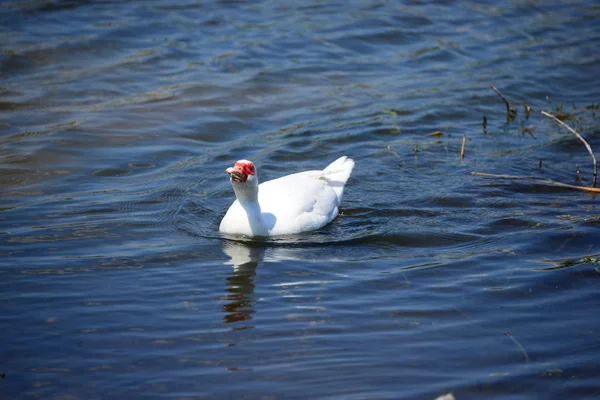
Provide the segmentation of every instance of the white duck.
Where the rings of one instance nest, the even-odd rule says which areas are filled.
[[[342,156],[322,170],[307,171],[289,175],[259,184],[256,168],[253,163],[247,160],[238,160],[233,167],[226,169],[237,199],[229,208],[220,225],[220,232],[227,235],[239,235],[264,237],[299,233],[319,229],[333,220],[338,214],[338,208],[341,202],[344,187],[354,167],[354,161],[346,156]]]

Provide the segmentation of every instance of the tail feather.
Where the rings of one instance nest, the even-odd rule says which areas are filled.
[[[323,171],[324,177],[331,181],[337,181],[345,184],[349,178],[355,165],[354,161],[346,156],[342,156],[336,160],[326,167]]]
[[[344,186],[349,178],[355,165],[354,161],[346,156],[342,156],[326,167],[323,171],[323,178],[328,181],[330,185],[336,193],[338,200],[338,204],[341,202]]]

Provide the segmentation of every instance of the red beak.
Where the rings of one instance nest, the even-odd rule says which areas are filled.
[[[231,180],[235,182],[245,182],[247,179],[247,175],[243,172],[241,168],[237,166],[233,166],[235,167],[230,167],[226,169],[226,171],[230,176]]]

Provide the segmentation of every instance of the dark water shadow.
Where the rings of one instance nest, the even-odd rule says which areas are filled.
[[[227,283],[225,289],[226,295],[222,298],[228,302],[221,308],[225,314],[223,318],[224,323],[231,323],[251,320],[255,311],[253,307],[256,300],[254,295],[255,287],[254,279],[257,267],[264,257],[264,247],[259,244],[249,244],[227,240],[222,243],[222,251],[231,259],[225,263],[231,265],[233,269],[232,273],[226,279]]]
[[[324,257],[322,247],[313,241],[310,245],[297,246],[297,242],[279,242],[271,240],[237,240],[223,239],[222,244],[222,251],[229,258],[224,264],[232,266],[232,271],[226,278],[225,294],[221,299],[227,302],[221,309],[225,314],[222,320],[226,323],[232,323],[251,320],[255,311],[254,306],[257,300],[255,296],[257,268],[263,263],[269,263],[285,261],[304,261],[315,258],[320,259]],[[329,260],[337,260],[335,253],[329,252],[325,257]],[[253,326],[246,324],[235,329],[247,329]]]

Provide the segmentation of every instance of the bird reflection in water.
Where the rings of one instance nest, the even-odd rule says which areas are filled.
[[[255,287],[254,280],[257,266],[264,256],[264,246],[259,243],[240,242],[225,240],[223,243],[223,251],[231,259],[225,263],[233,266],[233,272],[227,279],[226,295],[221,298],[227,302],[222,308],[225,313],[224,322],[229,323],[244,321],[252,319],[251,315],[255,312],[253,306],[256,300],[254,294]]]

